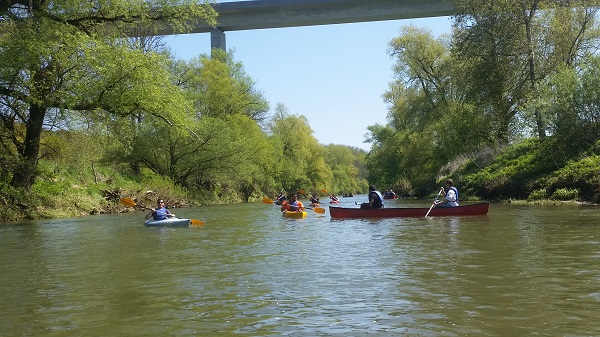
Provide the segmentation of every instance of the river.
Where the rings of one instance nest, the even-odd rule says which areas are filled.
[[[206,226],[186,228],[147,228],[142,225],[144,212],[0,224],[0,336],[600,336],[600,208],[596,206],[523,206],[492,204],[487,217],[335,220],[311,211],[306,219],[284,219],[276,206],[251,203],[172,210],[179,216],[204,220]],[[388,201],[388,206],[430,206],[426,201]],[[342,205],[350,206],[367,198],[363,195],[342,199]]]

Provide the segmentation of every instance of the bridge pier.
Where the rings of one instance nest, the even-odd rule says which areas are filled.
[[[216,28],[212,28],[210,32],[211,38],[211,49],[216,49],[214,48],[221,49],[225,51],[226,51],[226,39],[225,32],[219,28],[217,26]]]

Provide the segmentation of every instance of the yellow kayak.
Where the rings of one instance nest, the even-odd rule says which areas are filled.
[[[282,212],[284,217],[293,218],[304,218],[307,216],[307,212],[303,211],[286,211]]]

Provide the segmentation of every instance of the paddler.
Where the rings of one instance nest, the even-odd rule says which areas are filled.
[[[284,202],[284,204],[282,204],[281,211],[305,211],[305,209],[302,203],[296,198],[298,198],[297,194],[291,194],[289,202]]]
[[[145,217],[146,220],[152,218],[155,220],[164,220],[171,217],[175,217],[175,215],[171,213],[168,209],[166,209],[164,200],[160,197],[157,201],[157,206],[156,208],[152,208],[150,213],[148,213]]]

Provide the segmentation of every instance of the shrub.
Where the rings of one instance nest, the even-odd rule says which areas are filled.
[[[579,190],[575,189],[561,188],[562,189],[557,189],[552,195],[552,199],[564,201],[569,200],[574,200],[578,198],[579,194]]]
[[[528,200],[532,201],[537,200],[542,200],[547,198],[547,193],[546,189],[539,189],[531,192],[528,197]]]

